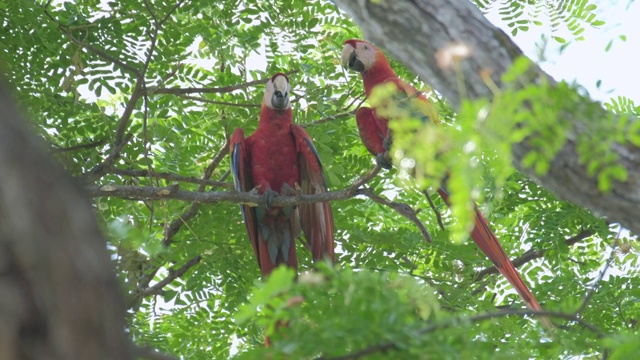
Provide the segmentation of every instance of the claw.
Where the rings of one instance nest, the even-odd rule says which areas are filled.
[[[284,183],[281,188],[281,190],[280,195],[287,196],[297,196],[299,193],[292,187],[286,183]],[[289,217],[292,211],[297,208],[297,206],[293,206],[291,207],[285,207],[282,209],[284,213],[287,217]],[[294,186],[297,186],[297,183],[295,183]]]
[[[284,183],[281,188],[281,195],[292,196],[294,196],[298,194],[296,190],[288,184],[286,183]],[[298,183],[294,184],[297,185],[297,184]]]
[[[383,140],[383,147],[386,151],[390,151],[393,143],[393,139],[391,134],[387,134],[387,135]]]
[[[264,191],[263,196],[265,200],[265,207],[268,211],[271,207],[271,202],[277,195],[278,197],[278,193],[273,190],[269,189],[268,189]]]
[[[376,163],[381,167],[388,170],[392,168],[392,162],[388,151],[385,151],[385,152],[377,154],[376,157]]]

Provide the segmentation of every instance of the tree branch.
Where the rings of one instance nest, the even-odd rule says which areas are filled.
[[[493,26],[472,2],[465,0],[429,0],[395,1],[335,0],[336,4],[350,15],[360,27],[367,38],[383,48],[441,93],[455,109],[459,109],[463,100],[490,99],[494,96],[492,88],[503,88],[502,76],[523,54],[505,33]],[[608,113],[600,104],[576,93],[575,98],[581,100],[578,106],[575,101],[555,102],[559,109],[558,113],[571,127],[567,134],[567,141],[550,162],[548,171],[543,175],[536,174],[535,170],[521,164],[527,154],[537,151],[528,138],[511,146],[515,166],[561,198],[574,202],[605,216],[640,235],[640,224],[637,220],[637,215],[640,211],[640,148],[631,144],[625,136],[637,127],[638,119],[625,117],[625,123],[620,122],[621,118]],[[612,181],[612,191],[604,193],[599,190],[597,181],[581,162],[575,139],[588,139],[595,142],[594,134],[601,134],[599,127],[602,122],[594,119],[613,119],[610,129],[620,129],[624,143],[613,142],[610,146],[611,152],[617,154],[618,162],[626,169],[628,181]],[[533,64],[526,73],[528,79],[527,84],[535,83],[556,86],[556,81]],[[460,45],[468,49],[470,54],[465,58],[455,58],[448,63],[442,61],[453,45]]]
[[[51,151],[51,153],[57,153],[70,152],[74,151],[94,148],[103,145],[107,143],[107,139],[103,137],[103,139],[73,146],[67,147],[54,147]]]
[[[224,201],[240,204],[246,204],[254,206],[265,206],[264,197],[256,193],[248,192],[238,192],[234,190],[209,192],[180,190],[178,184],[163,187],[117,185],[108,184],[89,186],[85,189],[91,197],[117,197],[141,200],[152,200],[169,199],[193,202],[192,207],[198,206],[202,203],[216,203]],[[292,206],[300,204],[346,200],[360,193],[358,189],[372,178],[381,170],[378,166],[361,177],[345,189],[310,195],[280,196],[271,199],[270,206]],[[184,215],[173,222],[180,225],[189,218],[192,212],[190,208]],[[177,230],[168,231],[168,234],[174,234]]]
[[[188,261],[182,266],[178,270],[173,270],[169,269],[169,275],[159,282],[145,289],[143,296],[157,295],[161,294],[163,288],[169,284],[174,280],[182,276],[190,269],[201,261],[201,257],[202,256],[198,255]]]
[[[125,137],[123,141],[113,147],[109,155],[99,164],[93,167],[90,171],[80,176],[86,180],[92,180],[100,177],[104,175],[119,158],[122,150],[131,139],[134,135],[130,134]]]
[[[589,290],[584,297],[580,307],[576,310],[575,315],[578,316],[582,313],[587,306],[589,301],[597,289],[600,283],[604,277],[610,266],[615,257],[617,246],[613,245],[611,249],[611,252],[597,279],[594,282],[592,286]]]
[[[125,328],[123,299],[106,246],[106,242],[97,223],[92,206],[77,184],[59,163],[46,154],[47,147],[40,138],[31,133],[31,123],[23,118],[15,106],[18,102],[0,80],[0,180],[0,302],[0,359],[131,359]]]
[[[165,230],[165,233],[163,241],[163,246],[169,246],[172,242],[172,238],[177,233],[184,223],[195,216],[200,205],[200,201],[194,199],[188,210],[178,218],[173,220]],[[222,160],[229,152],[229,141],[227,140],[206,169],[202,177],[203,181],[209,179]],[[204,191],[207,185],[200,184],[197,190],[196,194],[205,194]]]
[[[169,225],[164,228],[164,235],[162,243],[165,247],[169,247],[173,241],[173,237],[189,219],[193,218],[197,213],[200,203],[196,202],[192,202],[188,209],[180,216],[172,221]],[[210,164],[205,170],[201,180],[208,180],[212,174],[229,150],[228,140],[221,148]],[[161,265],[146,274],[144,278],[139,283],[139,288],[146,289],[158,270],[163,266],[164,262],[163,256],[161,255],[156,259],[156,263],[160,263]],[[198,190],[192,194],[202,194],[207,185],[206,183],[200,183]],[[178,187],[177,184],[165,188],[168,193],[178,191]],[[220,177],[220,181],[224,180],[228,174],[228,172]]]
[[[91,52],[105,60],[112,63],[123,70],[127,71],[136,76],[140,76],[140,70],[133,66],[128,64],[121,60],[92,45],[84,42],[74,37],[69,30],[69,27],[61,23],[54,19],[49,15],[49,17],[55,21],[62,32],[75,44],[81,47],[86,49]]]
[[[417,214],[418,212],[408,205],[403,203],[394,202],[375,193],[369,188],[367,188],[358,190],[358,194],[362,194],[368,197],[372,200],[378,203],[391,208],[414,223],[418,228],[422,234],[424,238],[428,243],[432,243],[432,239],[430,235],[422,222],[418,219]]]
[[[147,346],[138,346],[132,343],[132,353],[135,358],[138,359],[140,358],[150,360],[179,360],[177,357],[159,352],[159,351]]]
[[[305,128],[316,125],[339,119],[352,116],[354,113],[355,115],[355,110],[354,110],[334,115],[325,117],[309,123],[301,124],[302,127]]]
[[[424,194],[430,206],[434,212],[436,216],[439,227],[444,231],[445,229],[441,214],[433,202],[428,191],[429,190],[423,190],[423,194]]]
[[[502,310],[498,312],[487,313],[469,317],[458,317],[429,325],[419,331],[419,335],[426,335],[433,332],[461,325],[478,323],[487,320],[510,316],[524,316],[547,317],[562,319],[575,323],[595,334],[598,339],[602,338],[606,335],[595,326],[577,317],[573,314],[549,311],[542,311],[538,312],[530,310]],[[381,353],[405,347],[401,343],[390,341],[371,346],[359,351],[340,356],[328,358],[322,356],[315,359],[318,360],[349,360],[358,359],[370,354]]]
[[[232,189],[234,186],[232,183],[219,181],[200,178],[192,176],[183,176],[176,174],[165,172],[153,172],[153,177],[164,179],[170,181],[175,181],[182,182],[199,184],[214,187],[220,187]],[[137,170],[131,169],[112,168],[107,171],[107,173],[121,176],[142,177],[147,177],[151,174],[148,170],[142,169]]]
[[[103,50],[96,47],[90,44],[84,42],[74,37],[71,33],[71,27],[62,23],[56,19],[49,13],[48,8],[52,1],[47,1],[47,3],[43,6],[43,10],[46,17],[58,25],[58,27],[62,32],[66,36],[75,44],[90,51],[98,56],[135,75],[135,76],[139,76],[140,72],[138,69],[110,55]]]
[[[517,268],[533,260],[544,257],[544,255],[549,249],[537,250],[529,249],[519,257],[512,260],[512,264]],[[583,230],[578,234],[564,241],[567,246],[571,246],[595,234],[595,230]],[[472,277],[474,282],[479,282],[489,275],[499,273],[495,266],[491,266],[475,273]]]
[[[260,108],[261,106],[260,104],[240,103],[236,103],[223,101],[219,101],[211,100],[200,97],[185,95],[180,95],[182,98],[201,102],[209,104],[238,107],[253,108]]]
[[[250,87],[267,83],[271,78],[264,78],[240,84],[229,86],[224,87],[184,88],[157,88],[148,90],[149,94],[166,94],[181,95],[199,93],[199,94],[208,93],[226,93]],[[299,70],[292,70],[285,73],[286,75],[290,75],[299,72]]]

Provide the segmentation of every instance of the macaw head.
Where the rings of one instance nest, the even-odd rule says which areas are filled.
[[[276,73],[266,84],[266,88],[263,100],[263,103],[269,108],[281,110],[291,108],[290,97],[290,86],[288,77],[282,73]]]
[[[353,39],[345,41],[341,56],[342,66],[361,73],[370,69],[378,62],[381,61],[387,62],[383,53],[379,49],[369,42],[362,40]]]

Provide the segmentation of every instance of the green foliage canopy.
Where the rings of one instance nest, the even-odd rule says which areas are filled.
[[[498,309],[522,309],[521,301],[503,278],[491,274],[490,264],[470,241],[454,244],[450,239],[466,233],[464,211],[451,213],[440,199],[433,199],[446,227],[442,231],[422,192],[402,170],[383,172],[364,185],[376,195],[423,210],[416,215],[434,238],[428,245],[415,223],[371,197],[359,195],[333,203],[337,243],[335,269],[320,264],[319,273],[304,273],[295,283],[293,273],[282,268],[266,282],[259,281],[259,271],[235,202],[204,204],[177,199],[152,201],[135,195],[95,198],[95,211],[104,228],[128,306],[128,331],[134,342],[188,359],[241,357],[262,359],[267,353],[294,358],[346,356],[369,348],[371,357],[466,358],[548,358],[603,355],[605,348],[620,356],[637,348],[638,255],[614,226],[575,205],[563,202],[513,169],[508,162],[509,142],[499,132],[492,148],[480,140],[472,122],[485,104],[470,104],[458,115],[435,93],[431,93],[446,126],[441,130],[457,143],[479,140],[473,152],[455,152],[450,160],[459,179],[451,184],[453,190],[482,200],[484,211],[508,254],[522,260],[521,272],[545,310],[570,315],[588,324],[551,317],[556,324],[567,324],[550,337],[531,316],[507,316]],[[291,74],[295,121],[305,126],[319,151],[331,189],[346,189],[375,164],[360,142],[352,113],[364,98],[360,78],[341,69],[339,59],[343,40],[361,37],[358,28],[329,2],[203,1],[37,2],[19,0],[0,3],[0,49],[6,76],[16,92],[16,98],[33,119],[32,127],[51,145],[51,152],[75,176],[88,185],[150,187],[178,186],[182,190],[203,192],[230,190],[227,137],[238,126],[250,134],[257,125],[264,80],[279,71]],[[598,26],[590,4],[566,2],[565,8],[553,8],[577,37],[582,26]],[[523,2],[512,0],[501,11],[514,19],[515,29],[527,31]],[[395,61],[391,63],[401,77],[423,89],[429,88]],[[543,124],[530,132],[551,132],[548,139],[562,133],[562,125]],[[609,106],[611,111],[632,112],[629,99],[616,99]],[[309,254],[299,245],[301,272],[312,271]],[[506,94],[500,105],[518,113],[516,94]],[[273,334],[274,347],[262,349],[265,327]],[[248,61],[259,52],[265,55],[265,69]],[[530,162],[544,172],[545,153]],[[453,201],[463,207],[473,197],[462,194]],[[279,320],[289,321],[288,329],[273,332]],[[611,275],[595,282],[606,263]],[[425,153],[426,144],[416,146],[416,154]],[[552,100],[564,94],[543,93]],[[415,160],[428,164],[435,156]],[[483,9],[492,2],[478,1]],[[488,131],[498,132],[504,122]]]

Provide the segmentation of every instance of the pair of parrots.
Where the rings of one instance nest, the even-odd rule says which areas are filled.
[[[267,276],[273,269],[283,263],[297,270],[297,260],[294,241],[302,229],[314,261],[326,258],[333,260],[334,250],[334,227],[330,203],[301,204],[295,207],[282,207],[270,206],[270,201],[275,195],[315,194],[326,192],[327,188],[318,154],[310,138],[303,128],[292,123],[292,109],[290,99],[291,86],[286,75],[279,72],[267,82],[257,130],[246,139],[242,129],[236,129],[231,140],[231,160],[236,189],[245,192],[255,189],[265,197],[267,206],[253,207],[241,204],[242,215],[263,276]],[[438,116],[432,104],[412,86],[399,79],[381,50],[364,40],[349,40],[344,43],[341,59],[344,67],[361,74],[366,96],[371,96],[373,89],[380,84],[395,84],[400,93],[419,100],[424,113],[431,121],[438,122]],[[475,226],[471,234],[473,240],[517,291],[524,302],[533,310],[542,311],[540,306],[507,256],[482,213],[475,207]],[[378,112],[376,108],[360,107],[355,114],[361,139],[368,150],[375,156],[379,165],[387,168],[391,166],[388,154],[390,139],[388,125],[389,119]],[[444,181],[438,192],[448,205],[450,197]]]

